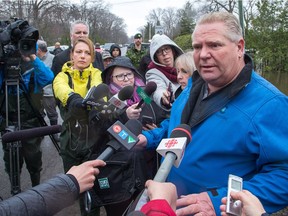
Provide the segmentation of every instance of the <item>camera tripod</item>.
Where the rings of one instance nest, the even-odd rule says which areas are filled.
[[[39,111],[33,105],[32,100],[29,94],[27,89],[24,84],[23,80],[19,77],[17,78],[9,78],[5,79],[5,100],[6,124],[6,128],[5,132],[10,133],[8,132],[13,132],[21,129],[20,93],[20,90],[25,97],[33,111],[36,115],[39,122],[41,126],[47,126],[47,124],[41,115]],[[9,174],[11,185],[11,194],[13,195],[17,194],[21,192],[20,179],[21,168],[20,167],[20,154],[19,150],[22,146],[21,140],[13,142],[6,143],[6,147],[9,151]],[[17,105],[16,109],[17,115],[17,122],[14,123],[14,125],[9,125],[9,119],[10,121],[9,114],[9,86],[14,86],[16,90],[16,95]],[[60,148],[54,136],[50,133],[50,138],[56,149],[59,153]]]

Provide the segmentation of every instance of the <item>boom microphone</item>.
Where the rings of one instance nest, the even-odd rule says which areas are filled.
[[[165,157],[153,180],[159,182],[165,182],[170,171],[173,165],[173,164],[177,167],[179,166],[184,154],[185,146],[186,148],[186,143],[190,142],[192,138],[191,133],[191,128],[189,125],[185,124],[180,124],[179,126],[172,130],[172,132],[170,136],[170,138],[164,139],[162,140],[158,146],[157,151],[159,153],[163,156]],[[147,189],[145,189],[142,194],[137,203],[135,210],[140,210],[144,204],[146,204],[149,200],[148,194],[147,193]]]
[[[150,96],[154,93],[157,88],[157,86],[155,82],[152,81],[147,83],[145,89],[144,88],[144,92],[141,88],[137,89],[137,92],[141,98],[142,98],[138,104],[135,109],[139,109],[145,101],[145,103],[151,102]]]
[[[112,105],[117,108],[122,109],[127,106],[127,103],[126,105],[125,100],[130,99],[132,97],[134,90],[135,89],[131,86],[125,86],[115,95],[109,99],[109,106]]]
[[[8,143],[18,141],[20,141],[37,137],[54,134],[61,132],[61,125],[54,125],[50,126],[47,126],[39,127],[28,129],[11,132],[6,133],[2,136],[2,140],[4,143]]]

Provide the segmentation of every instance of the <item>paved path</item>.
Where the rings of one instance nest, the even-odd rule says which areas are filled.
[[[43,154],[42,157],[43,165],[43,169],[41,173],[41,182],[42,182],[54,176],[59,173],[63,173],[63,167],[62,160],[59,154],[48,136],[46,136],[43,140],[41,145]],[[11,189],[9,179],[7,174],[4,170],[3,152],[2,147],[2,143],[0,142],[1,147],[0,148],[0,196],[4,199],[11,197],[10,191]],[[79,205],[76,201],[75,204],[59,212],[56,216],[79,216],[80,214]],[[27,189],[31,188],[30,176],[24,163],[22,170],[21,178],[21,190],[24,191]],[[105,216],[106,215],[105,211],[101,208],[101,216]],[[65,197],[62,198],[65,199]]]

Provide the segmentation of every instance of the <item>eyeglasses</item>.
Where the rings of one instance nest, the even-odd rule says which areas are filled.
[[[113,76],[111,77],[117,77],[115,78],[119,81],[124,81],[125,79],[125,77],[129,80],[133,78],[134,78],[134,74],[135,73],[131,72],[126,74],[121,74]]]
[[[162,54],[163,56],[165,52],[165,54],[170,53],[171,49],[172,50],[170,46],[166,46],[161,49],[159,49],[156,51],[156,55],[159,56]]]

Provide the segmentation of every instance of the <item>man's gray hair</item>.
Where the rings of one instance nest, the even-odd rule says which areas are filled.
[[[38,48],[39,49],[43,52],[47,52],[48,50],[47,49],[47,45],[46,41],[42,40],[38,40],[37,42]]]
[[[227,12],[211,12],[213,13],[208,13],[203,15],[196,23],[196,25],[195,30],[197,26],[203,24],[207,24],[219,22],[224,23],[224,24],[226,27],[226,37],[233,42],[237,42],[238,41],[243,37],[242,33],[242,29],[239,21],[236,16],[231,13]],[[193,40],[194,31],[192,34],[192,38]]]
[[[78,24],[82,24],[86,26],[88,31],[88,35],[89,33],[89,26],[87,22],[81,20],[78,20],[74,21],[72,24],[71,22],[70,29],[70,34],[74,33],[73,32],[74,26]]]

